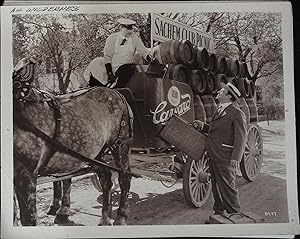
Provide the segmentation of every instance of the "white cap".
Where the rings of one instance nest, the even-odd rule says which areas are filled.
[[[130,19],[122,18],[121,18],[117,20],[119,24],[124,25],[135,25],[136,23],[136,22]]]
[[[233,95],[237,100],[241,95],[241,94],[237,87],[232,84],[233,83],[228,82],[226,85],[226,87]]]

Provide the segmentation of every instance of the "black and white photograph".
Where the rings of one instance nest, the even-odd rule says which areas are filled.
[[[5,6],[1,8],[1,183],[1,225],[4,238],[19,238],[21,234],[27,238],[162,237],[294,235],[299,229],[299,220],[297,192],[295,107],[294,94],[292,13],[289,2],[222,3],[186,2],[105,3],[87,4]]]

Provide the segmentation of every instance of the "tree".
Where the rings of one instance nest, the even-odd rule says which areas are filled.
[[[13,36],[14,42],[13,46],[15,63],[21,58],[29,54],[37,57],[41,59],[45,62],[49,62],[55,67],[59,88],[59,93],[66,93],[70,83],[70,74],[76,70],[84,68],[91,61],[95,58],[103,55],[103,50],[106,38],[115,31],[118,31],[118,26],[117,19],[120,17],[128,17],[136,21],[138,26],[138,33],[146,45],[150,47],[150,20],[149,15],[145,14],[132,13],[124,14],[76,14],[54,15],[30,15],[14,16],[13,23]]]

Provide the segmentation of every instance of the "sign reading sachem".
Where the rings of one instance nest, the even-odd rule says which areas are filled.
[[[170,40],[189,40],[195,45],[199,47],[204,47],[211,52],[214,48],[213,36],[205,32],[191,27],[173,20],[158,14],[152,13],[151,29],[152,39],[160,42],[164,42]]]

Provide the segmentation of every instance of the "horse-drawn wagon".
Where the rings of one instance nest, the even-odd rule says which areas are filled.
[[[126,100],[133,112],[134,117],[133,126],[133,142],[130,149],[129,161],[131,173],[110,165],[111,153],[111,147],[100,153],[105,162],[101,162],[70,151],[49,137],[40,135],[41,138],[47,140],[57,148],[92,165],[101,166],[105,168],[138,177],[142,175],[159,180],[173,182],[178,178],[182,178],[184,195],[188,204],[199,208],[208,200],[211,190],[210,175],[208,165],[208,157],[206,152],[196,157],[191,157],[185,152],[176,147],[161,135],[169,121],[176,116],[195,127],[193,123],[195,119],[209,123],[216,108],[215,96],[220,88],[220,83],[233,82],[241,92],[240,107],[245,113],[248,124],[248,138],[245,152],[240,164],[241,173],[246,180],[253,181],[259,175],[262,162],[262,140],[261,131],[257,123],[257,110],[255,104],[255,88],[253,83],[247,79],[247,68],[245,64],[233,59],[221,57],[212,52],[208,52],[205,48],[198,48],[194,46],[187,40],[177,40],[163,43],[154,49],[155,61],[147,65],[137,65],[137,71],[126,87],[117,90]],[[89,166],[67,174],[54,174],[50,177],[38,177],[38,183],[53,182],[69,179],[76,176],[85,175],[91,176],[91,180],[97,189],[101,190],[99,174],[95,175]],[[204,147],[205,139],[201,137],[201,141],[197,142],[187,135],[178,135],[177,141],[186,140],[192,144]],[[114,149],[120,145],[113,143]]]

